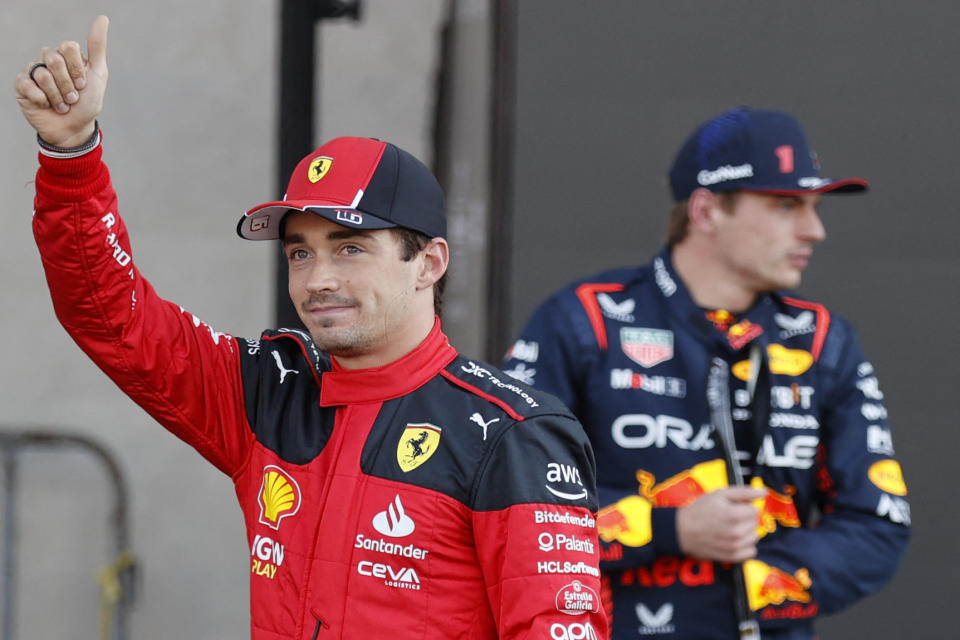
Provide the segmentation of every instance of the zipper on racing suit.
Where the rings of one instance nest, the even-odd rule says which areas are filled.
[[[316,620],[316,625],[313,633],[310,640],[315,640],[317,639],[322,628],[330,628],[322,619],[316,611],[311,609],[311,613]]]

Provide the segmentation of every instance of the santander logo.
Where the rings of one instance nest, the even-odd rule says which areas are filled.
[[[383,535],[396,538],[408,536],[414,532],[415,526],[414,520],[406,514],[398,493],[387,509],[376,514],[373,519],[372,523],[375,530]]]

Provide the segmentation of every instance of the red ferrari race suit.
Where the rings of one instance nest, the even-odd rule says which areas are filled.
[[[814,617],[839,611],[881,588],[894,573],[908,543],[910,516],[906,485],[896,460],[881,391],[872,366],[864,359],[853,326],[821,305],[781,292],[762,295],[743,316],[698,308],[663,250],[649,265],[606,272],[573,284],[551,297],[536,311],[507,356],[506,372],[558,396],[575,412],[589,434],[596,454],[601,508],[598,517],[602,569],[610,590],[612,639],[660,638],[701,640],[738,638],[731,567],[682,554],[676,531],[676,510],[729,483],[725,457],[709,411],[705,386],[713,357],[729,366],[729,409],[738,456],[749,484],[768,491],[758,502],[758,555],[744,564],[748,605],[759,622],[763,638],[812,638]],[[766,352],[766,377],[749,390],[753,369],[749,354]]]
[[[459,356],[437,324],[418,349],[376,370],[345,370],[315,347],[309,335],[297,330],[266,331],[258,339],[238,339],[215,330],[175,304],[161,299],[137,270],[100,146],[77,159],[40,156],[34,229],[57,315],[74,340],[126,394],[233,480],[245,519],[250,552],[252,637],[259,640],[344,638],[449,639],[521,638],[587,640],[607,637],[606,620],[600,607],[594,458],[580,424],[557,399],[517,382],[492,367]]]

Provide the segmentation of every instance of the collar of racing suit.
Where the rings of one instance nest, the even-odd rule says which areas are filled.
[[[320,394],[320,405],[325,407],[368,402],[383,402],[409,393],[426,383],[457,356],[457,351],[450,345],[447,336],[442,332],[439,317],[429,334],[419,346],[398,360],[381,367],[352,370],[343,369],[332,358],[332,370],[323,373]]]

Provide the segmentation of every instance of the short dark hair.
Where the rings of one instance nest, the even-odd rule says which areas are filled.
[[[426,234],[402,227],[394,227],[389,229],[401,244],[401,260],[408,262],[424,249],[431,239]],[[443,295],[447,281],[447,272],[433,285],[434,301],[434,310],[437,317],[442,317]]]
[[[675,203],[672,208],[667,219],[666,240],[668,246],[673,247],[685,239],[689,230],[689,200],[683,200]],[[734,191],[715,192],[721,208],[729,212],[733,210],[740,192],[738,189]]]

